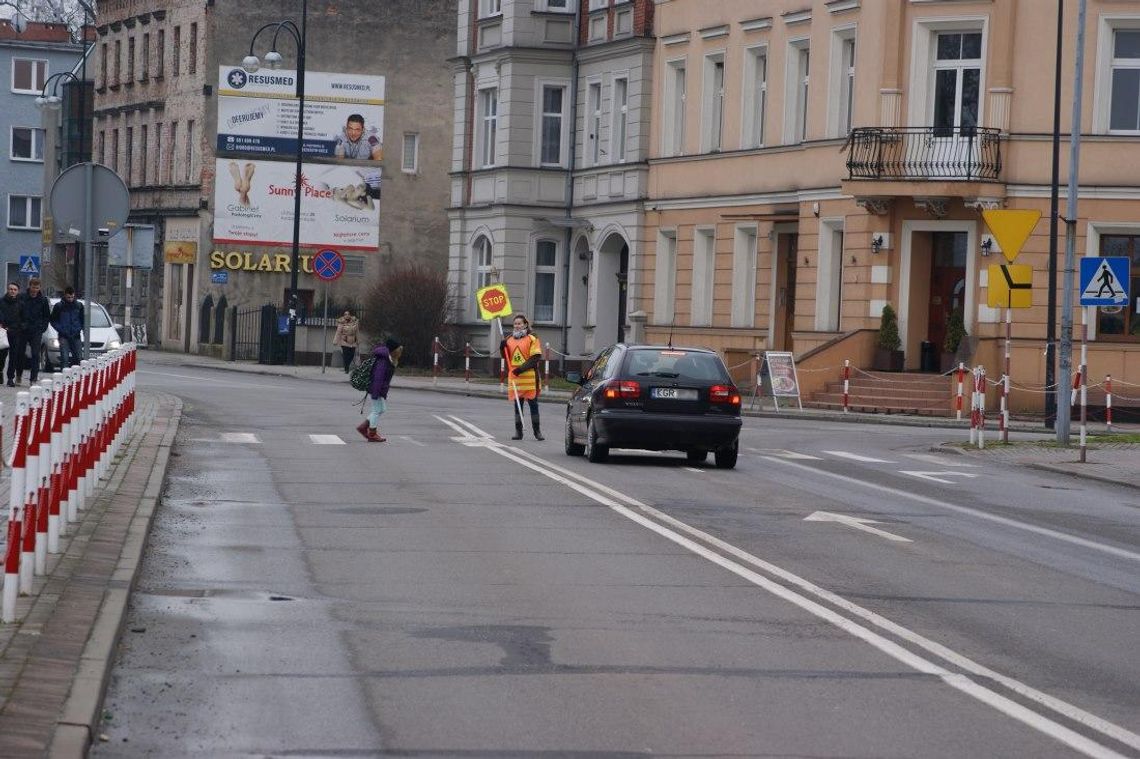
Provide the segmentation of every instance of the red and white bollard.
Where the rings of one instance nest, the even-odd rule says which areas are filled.
[[[549,390],[550,386],[550,348],[547,344],[544,348],[544,362],[543,381],[543,385],[546,390]]]
[[[29,406],[28,393],[17,392],[12,457],[8,463],[11,471],[9,486],[9,512],[3,593],[0,603],[0,621],[7,623],[15,621],[16,604],[21,582],[21,558],[23,531],[25,516],[23,508],[26,476],[26,431],[28,423]]]
[[[849,413],[849,391],[850,369],[850,360],[844,360],[843,383],[843,413]]]
[[[985,445],[985,416],[987,381],[985,367],[980,365],[978,379],[979,406],[978,415],[978,449],[984,449]]]
[[[465,345],[465,382],[469,383],[471,379],[471,346],[469,340]]]
[[[437,336],[433,340],[433,384],[438,384],[438,380],[440,369],[440,349],[441,345]]]
[[[1106,398],[1106,427],[1108,432],[1112,432],[1112,382],[1111,375],[1106,375],[1105,384]]]
[[[960,362],[956,371],[957,377],[956,416],[957,420],[961,420],[963,411],[964,379],[966,373],[966,369],[964,363]]]
[[[25,433],[27,449],[24,486],[21,493],[21,498],[24,504],[23,539],[20,563],[20,591],[23,595],[32,593],[35,564],[35,556],[37,539],[38,505],[36,496],[38,489],[38,429],[42,415],[42,389],[32,385],[28,392],[29,415]]]

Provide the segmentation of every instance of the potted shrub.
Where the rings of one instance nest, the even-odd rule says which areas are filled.
[[[891,305],[887,304],[882,309],[878,340],[874,358],[874,369],[882,371],[902,371],[904,364],[904,352],[900,350],[901,344],[896,313]]]
[[[956,367],[958,362],[957,354],[962,342],[967,335],[964,325],[964,316],[961,309],[954,309],[947,323],[946,336],[942,347],[941,366],[941,371],[946,372]]]

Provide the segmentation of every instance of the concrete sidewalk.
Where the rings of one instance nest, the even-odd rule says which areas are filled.
[[[61,541],[61,554],[49,557],[47,577],[36,578],[33,594],[19,600],[16,623],[0,626],[0,757],[83,757],[90,742],[99,740],[102,696],[155,509],[158,504],[182,410],[182,401],[164,393],[140,391],[133,432],[81,519]],[[1089,464],[1076,463],[1077,449],[1060,449],[1041,444],[1041,425],[1026,422],[1012,428],[1017,443],[1005,446],[990,442],[983,452],[950,442],[940,449],[962,455],[994,458],[1016,465],[1035,467],[1140,488],[1140,443],[1098,442],[1088,453]],[[352,394],[342,370],[313,367],[276,367],[230,362],[181,354],[142,351],[138,360],[141,372],[175,372],[181,366],[293,377],[300,381],[341,385]],[[851,414],[822,411],[745,410],[752,417],[941,427],[956,430],[946,437],[964,442],[968,436],[966,424],[949,419]],[[464,382],[462,378],[436,378],[397,373],[394,392],[440,392],[501,399],[504,395],[496,382]],[[0,391],[6,415],[10,418],[14,393],[24,387]],[[563,404],[570,393],[555,390],[545,394],[545,401]],[[6,497],[6,477],[0,495]]]

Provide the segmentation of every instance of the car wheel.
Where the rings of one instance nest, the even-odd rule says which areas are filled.
[[[582,456],[585,451],[585,446],[575,442],[572,429],[571,417],[567,414],[565,428],[564,447],[565,453],[570,456]]]
[[[609,450],[608,446],[601,445],[597,443],[597,430],[592,418],[588,421],[587,432],[587,437],[585,447],[585,453],[588,460],[592,463],[600,463],[605,462],[608,457]]]
[[[739,442],[737,439],[729,446],[719,449],[715,453],[715,463],[718,468],[727,469],[734,468],[738,458]]]
[[[686,451],[687,460],[692,463],[702,463],[706,461],[708,455],[708,451],[694,449]]]

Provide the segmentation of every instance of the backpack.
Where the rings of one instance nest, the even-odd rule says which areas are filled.
[[[356,367],[351,371],[349,379],[350,384],[354,389],[367,392],[370,388],[373,370],[376,360],[376,356],[369,356],[362,359]]]

